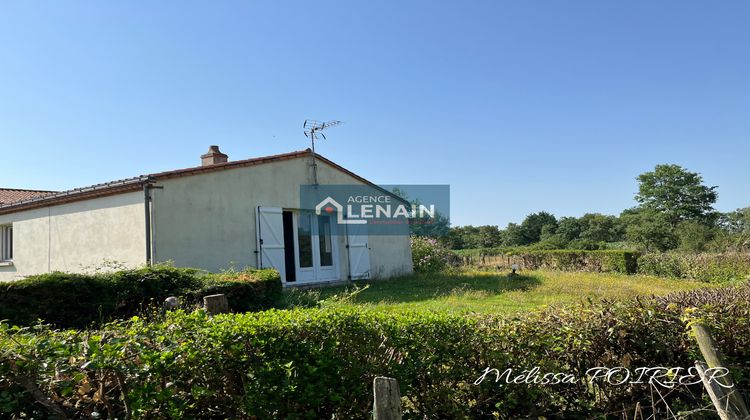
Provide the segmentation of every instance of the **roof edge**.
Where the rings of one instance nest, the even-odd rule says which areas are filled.
[[[76,201],[81,201],[111,195],[134,191],[142,188],[145,183],[150,182],[150,177],[146,176],[137,177],[68,190],[8,203],[4,204],[0,204],[0,215],[37,208],[63,204]]]
[[[76,201],[80,201],[129,192],[142,189],[144,185],[163,180],[243,167],[251,166],[285,160],[302,158],[312,156],[311,149],[306,150],[229,162],[168,171],[134,177],[95,185],[57,192],[52,191],[48,194],[23,200],[0,204],[0,215],[38,208],[63,204]],[[372,186],[405,202],[404,199],[332,161],[316,153],[314,154],[317,159],[363,183]]]

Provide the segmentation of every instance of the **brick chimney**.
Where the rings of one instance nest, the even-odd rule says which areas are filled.
[[[215,145],[211,145],[207,153],[202,155],[201,156],[201,166],[208,166],[221,163],[224,163],[228,161],[228,156],[219,150],[219,146]]]

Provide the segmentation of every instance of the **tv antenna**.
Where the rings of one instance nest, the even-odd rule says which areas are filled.
[[[315,159],[315,141],[317,137],[324,139],[327,137],[321,132],[328,128],[342,124],[342,121],[335,120],[324,122],[306,119],[303,125],[304,131],[304,135],[311,140],[312,161],[313,175],[313,185],[318,185],[317,172],[317,165]]]

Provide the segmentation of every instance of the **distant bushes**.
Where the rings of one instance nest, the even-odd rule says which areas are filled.
[[[523,269],[548,269],[566,271],[616,272],[631,274],[638,273],[662,277],[681,278],[717,283],[748,278],[750,274],[750,253],[642,253],[635,251],[623,250],[535,250],[524,248],[496,248],[453,251],[464,265],[489,266],[506,269],[513,263],[520,264]]]
[[[186,305],[200,302],[203,296],[220,293],[226,294],[232,310],[243,311],[271,308],[281,297],[281,283],[277,272],[272,270],[258,270],[210,274],[193,269],[181,268],[160,265],[145,268],[93,274],[80,274],[56,272],[28,277],[19,281],[0,283],[0,320],[8,320],[11,324],[30,325],[38,319],[62,327],[85,327],[91,324],[109,321],[115,318],[129,317],[139,313],[153,302],[160,304],[168,296],[179,296]]]
[[[701,253],[697,254],[689,253],[648,253],[638,258],[638,269],[639,273],[665,277],[694,279],[707,282],[722,282],[747,278],[750,274],[750,253],[729,253],[717,254]]]
[[[637,271],[638,252],[623,250],[532,250],[525,248],[520,249],[492,249],[479,253],[466,252],[456,253],[465,265],[493,266],[499,268],[508,268],[512,263],[519,264],[522,269],[546,269],[566,271],[613,272],[632,274]]]
[[[713,328],[719,346],[740,382],[739,389],[747,389],[750,367],[750,285],[740,287],[702,290],[628,302],[609,302],[554,308],[517,317],[465,317],[432,313],[387,314],[358,309],[270,311],[208,317],[202,311],[169,313],[156,323],[137,319],[114,322],[101,331],[57,331],[41,326],[21,330],[0,323],[0,396],[5,399],[5,414],[29,416],[34,398],[71,416],[110,418],[290,418],[368,418],[372,403],[372,378],[378,374],[398,378],[406,418],[627,418],[651,415],[652,406],[661,412],[697,409],[706,405],[701,384],[665,390],[658,396],[646,381],[612,386],[586,381],[586,370],[595,367],[690,367],[699,355],[696,344],[686,331],[686,318],[700,317]],[[513,369],[513,377],[537,366],[542,373],[570,373],[576,380],[575,384],[495,383],[492,376],[479,385],[473,384],[486,368]]]
[[[630,251],[612,250],[580,251],[560,250],[551,250],[547,251],[530,251],[519,255],[523,262],[523,267],[530,269],[537,269],[541,268],[568,271],[615,272],[632,274],[637,271],[637,263],[638,253]]]

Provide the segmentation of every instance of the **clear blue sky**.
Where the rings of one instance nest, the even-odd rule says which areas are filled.
[[[318,152],[380,184],[430,183],[451,185],[453,224],[505,224],[542,209],[560,216],[590,212],[617,213],[634,204],[635,177],[658,163],[676,163],[703,174],[707,184],[719,186],[719,209],[724,211],[750,205],[750,3],[745,1],[493,1],[190,2],[49,2],[3,1],[0,6],[0,186],[45,189],[65,189],[146,173],[195,165],[209,144],[219,144],[232,160],[308,148],[300,126],[305,118],[344,120],[345,125],[331,130]]]

